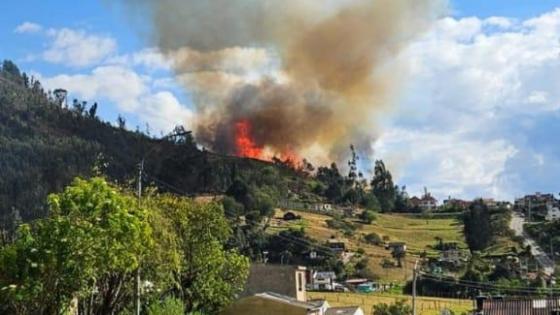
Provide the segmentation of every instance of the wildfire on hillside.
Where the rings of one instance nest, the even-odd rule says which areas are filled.
[[[248,120],[241,120],[235,123],[235,140],[236,152],[237,156],[253,158],[258,159],[262,159],[263,148],[256,145],[251,136],[251,126]]]
[[[385,111],[392,101],[395,90],[400,84],[402,69],[397,56],[416,38],[431,26],[438,13],[445,8],[445,0],[343,0],[319,1],[283,0],[216,0],[208,1],[186,0],[123,0],[133,8],[127,12],[138,13],[148,9],[146,16],[152,17],[155,44],[168,60],[179,80],[193,98],[196,111],[192,127],[198,143],[216,152],[266,160],[277,158],[293,161],[303,157],[314,162],[341,161],[347,156],[347,147],[352,142],[363,155],[370,155],[378,130],[377,116]]]
[[[271,150],[257,144],[254,139],[252,133],[252,127],[250,121],[246,119],[241,119],[234,123],[235,129],[234,134],[235,154],[236,156],[270,161],[278,159],[286,163],[293,164],[297,163],[300,159],[294,151],[287,149],[282,152],[272,152]]]

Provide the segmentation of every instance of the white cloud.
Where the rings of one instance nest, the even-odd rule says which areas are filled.
[[[141,104],[142,108],[137,111],[139,115],[144,121],[148,121],[153,126],[160,130],[169,131],[176,125],[192,126],[193,112],[178,101],[172,93],[166,91],[164,92],[158,92],[143,99],[142,98]]]
[[[412,172],[400,170],[401,176],[397,180],[404,180],[411,192],[418,194],[425,185],[434,193],[441,198],[451,195],[460,196],[482,196],[503,197],[506,193],[500,183],[499,179],[504,172],[507,161],[517,153],[517,149],[506,140],[502,139],[487,140],[473,139],[466,137],[461,132],[444,134],[432,131],[418,130],[395,129],[384,134],[375,144],[374,149],[377,155],[389,161],[397,160],[399,164],[413,166]]]
[[[515,25],[515,21],[511,19],[505,17],[501,17],[495,16],[494,17],[490,17],[486,19],[482,22],[486,25],[498,27],[503,29],[507,29],[512,27]]]
[[[405,89],[399,109],[390,128],[375,146],[376,154],[397,162],[398,172],[406,185],[411,183],[417,192],[425,185],[432,188],[442,198],[449,194],[467,198],[485,195],[506,198],[511,196],[511,190],[521,191],[520,187],[511,187],[512,183],[504,183],[505,179],[517,177],[512,161],[530,152],[537,151],[539,163],[549,163],[555,159],[529,146],[537,140],[523,142],[510,129],[517,125],[530,129],[539,127],[539,119],[560,113],[560,8],[524,22],[501,17],[482,19],[474,17],[458,19],[449,17],[440,20],[429,33],[409,47],[399,59],[410,66],[410,78]]]
[[[48,29],[47,35],[51,41],[48,46],[47,50],[43,54],[43,59],[49,62],[63,64],[75,67],[81,67],[97,65],[116,51],[117,46],[115,41],[112,37],[89,34],[82,30],[76,30],[65,28],[60,29]]]
[[[164,71],[171,71],[171,63],[157,48],[151,47],[153,48],[145,48],[139,51],[130,54],[126,54],[114,56],[105,61],[107,64],[126,65],[140,66],[149,71],[152,72],[163,70]]]
[[[105,100],[114,104],[123,112],[137,115],[140,119],[150,124],[151,128],[156,130],[169,131],[176,125],[181,124],[188,127],[192,119],[192,111],[177,100],[173,94],[167,91],[159,91],[153,85],[153,79],[141,75],[129,68],[118,65],[109,65],[95,68],[88,74],[66,75],[59,75],[52,77],[39,77],[46,89],[64,88],[70,91],[71,97],[87,100]]]
[[[26,22],[23,23],[19,25],[15,28],[14,32],[17,33],[23,34],[24,33],[36,33],[41,31],[42,30],[42,26],[36,23],[26,21]]]

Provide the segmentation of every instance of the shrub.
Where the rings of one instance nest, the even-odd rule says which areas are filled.
[[[381,245],[383,242],[382,238],[377,234],[378,233],[373,232],[364,236],[365,241],[370,244],[377,245]]]
[[[370,210],[364,210],[360,215],[360,219],[365,223],[370,224],[375,220],[376,220],[376,216],[374,212]]]
[[[402,301],[398,301],[394,304],[390,305],[384,303],[380,304],[374,306],[374,310],[373,315],[412,315],[412,308],[403,301],[401,300]]]
[[[185,307],[182,301],[175,298],[169,297],[161,301],[156,302],[151,304],[148,308],[147,314],[152,315],[183,315],[185,312]]]

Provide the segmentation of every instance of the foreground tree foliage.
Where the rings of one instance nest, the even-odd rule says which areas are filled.
[[[136,270],[140,269],[144,285],[144,299],[155,303],[165,296],[175,296],[182,300],[187,311],[200,310],[215,312],[225,306],[242,287],[248,272],[248,260],[235,252],[224,250],[223,245],[231,233],[221,207],[215,204],[199,205],[187,199],[153,193],[141,204],[132,195],[109,184],[102,178],[87,180],[77,179],[61,193],[49,196],[49,217],[19,227],[15,241],[0,249],[0,313],[17,314],[65,314],[74,299],[81,314],[115,314],[132,306]]]

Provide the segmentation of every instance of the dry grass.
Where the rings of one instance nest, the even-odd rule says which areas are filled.
[[[292,211],[303,218],[301,220],[286,222],[279,220],[274,220],[271,230],[273,232],[292,227],[305,227],[306,234],[322,243],[334,236],[334,237],[346,240],[348,247],[353,250],[360,248],[364,249],[369,258],[370,270],[385,282],[403,282],[411,278],[414,258],[425,250],[429,253],[435,253],[431,246],[436,245],[436,237],[440,237],[446,242],[457,242],[461,247],[466,248],[462,231],[462,224],[455,218],[435,218],[427,219],[415,216],[396,214],[378,214],[375,222],[370,225],[365,225],[356,221],[358,228],[352,237],[345,237],[342,232],[328,228],[325,221],[332,217],[313,213]],[[383,247],[371,245],[363,242],[363,235],[374,232],[382,237],[387,235],[391,241],[402,241],[407,243],[409,255],[401,268],[382,268],[382,260],[387,259],[392,259],[390,252]],[[281,217],[285,212],[278,210],[275,217]]]
[[[405,300],[407,304],[411,304],[411,296],[380,294],[367,294],[345,293],[307,292],[307,299],[324,299],[328,301],[331,306],[348,306],[357,305],[361,307],[365,314],[371,314],[374,305],[382,303],[391,304],[401,300]],[[466,313],[472,309],[472,301],[468,300],[448,299],[439,298],[419,297],[417,300],[417,310],[419,315],[439,315],[441,310],[446,309],[452,310],[457,314]]]

